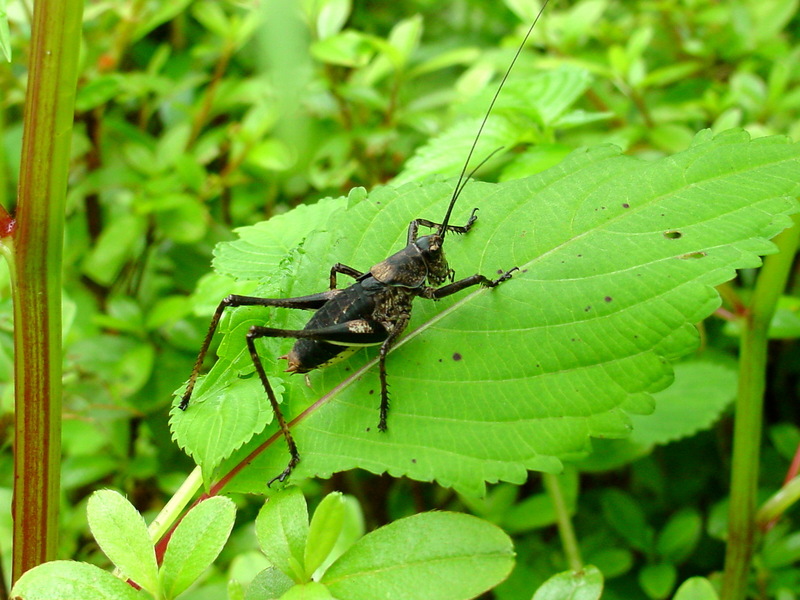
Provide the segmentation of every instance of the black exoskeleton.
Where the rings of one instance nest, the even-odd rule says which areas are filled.
[[[449,225],[451,213],[464,186],[474,171],[465,177],[469,163],[485,124],[505,81],[547,2],[546,1],[518,50],[492,100],[465,162],[442,223],[436,223],[423,219],[416,219],[409,224],[406,247],[363,272],[342,264],[335,264],[330,270],[330,290],[302,297],[281,299],[231,295],[222,300],[216,309],[180,403],[182,411],[187,408],[207,351],[222,314],[227,307],[248,306],[272,306],[316,311],[302,330],[297,330],[252,326],[246,336],[246,343],[257,373],[266,393],[290,452],[290,461],[282,473],[269,482],[284,481],[300,460],[300,455],[265,372],[254,342],[260,337],[283,337],[297,340],[289,353],[281,358],[288,361],[287,372],[304,373],[322,367],[342,358],[359,346],[380,345],[379,368],[381,391],[379,430],[386,431],[389,402],[385,362],[387,353],[409,323],[413,299],[417,297],[436,300],[476,285],[492,288],[509,279],[516,266],[492,281],[479,273],[455,282],[454,271],[446,261],[443,248],[446,232],[467,234],[476,222],[476,208],[464,226]],[[343,289],[337,288],[337,273],[356,279],[353,284]],[[418,238],[419,227],[432,228],[433,233]]]

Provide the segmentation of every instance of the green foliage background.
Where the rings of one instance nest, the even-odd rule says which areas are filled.
[[[345,2],[305,3],[306,23],[264,1],[259,10],[247,2],[110,0],[86,5],[66,239],[64,493],[63,557],[94,558],[83,515],[87,493],[102,486],[121,489],[142,512],[157,511],[194,464],[173,444],[167,422],[173,392],[185,382],[214,306],[225,293],[253,291],[256,283],[209,272],[213,246],[236,238],[233,230],[328,196],[338,197],[357,186],[413,182],[432,174],[456,175],[493,90],[537,10],[534,3],[485,1],[357,3],[348,17]],[[507,149],[481,170],[480,178],[503,181],[552,166],[577,147],[613,142],[628,155],[650,161],[688,148],[697,130],[742,127],[752,135],[785,134],[798,138],[800,100],[796,0],[667,3],[585,0],[552,3],[534,33],[531,47],[520,59],[476,155],[481,158],[500,145]],[[701,416],[672,415],[686,430],[663,433],[645,417],[631,440],[598,442],[592,455],[568,466],[562,480],[586,562],[599,566],[607,580],[607,598],[668,598],[677,580],[718,570],[721,564],[730,420],[724,409],[734,391],[735,311],[749,294],[752,274],[744,271],[736,282],[723,287],[724,309],[703,324],[700,359],[676,369],[687,410],[710,400]],[[369,526],[429,508],[468,510],[513,532],[519,561],[510,579],[493,593],[503,599],[527,598],[542,580],[566,567],[552,535],[553,509],[534,475],[524,485],[497,484],[483,501],[432,485],[356,472],[302,485],[312,498],[331,486],[360,498]],[[764,493],[777,489],[798,441],[794,337],[798,336],[797,302],[788,294],[776,321],[781,340],[774,343],[763,464]],[[12,62],[0,66],[0,204],[12,206],[16,187],[30,6],[23,1],[7,4]],[[800,577],[793,524],[790,518],[768,533],[757,565],[761,597],[795,599]],[[0,442],[0,507],[11,505],[11,302],[0,299]],[[263,565],[250,531],[238,527],[218,562],[192,598],[220,597],[230,577],[248,581]],[[287,243],[272,282],[257,282],[265,295],[292,294],[291,265],[305,249]],[[0,519],[0,551],[8,557],[10,523]],[[404,233],[400,222],[382,238],[393,248]],[[658,411],[674,408],[674,388],[657,399]],[[317,273],[303,273],[325,286],[327,261]],[[697,382],[717,381],[712,393]]]

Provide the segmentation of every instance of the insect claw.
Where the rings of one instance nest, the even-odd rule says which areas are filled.
[[[299,463],[299,456],[292,456],[286,468],[277,476],[272,479],[266,484],[269,489],[275,481],[282,483],[289,477],[295,466]]]

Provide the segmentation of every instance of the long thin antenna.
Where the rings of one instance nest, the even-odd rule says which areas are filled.
[[[525,45],[533,30],[543,13],[549,1],[545,0],[541,8],[517,50],[498,87],[491,101],[487,111],[482,121],[467,157],[454,190],[448,209],[442,223],[441,233],[442,239],[446,232],[446,230],[452,211],[457,200],[466,183],[474,172],[474,169],[466,179],[465,176],[468,170],[470,161],[477,146],[479,139],[502,89]],[[489,158],[487,157],[476,169],[480,167]]]

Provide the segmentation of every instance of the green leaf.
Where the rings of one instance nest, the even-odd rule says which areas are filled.
[[[296,582],[300,583],[308,580],[305,571],[304,556],[309,530],[308,515],[305,499],[299,488],[290,486],[270,497],[260,511],[256,521],[256,533],[260,546],[270,563]]]
[[[100,547],[106,555],[126,576],[151,593],[156,595],[159,588],[158,579],[158,570],[153,543],[149,535],[143,518],[127,499],[117,492],[110,490],[98,490],[90,496],[87,506],[87,517],[92,533]]]
[[[314,581],[294,586],[281,597],[281,600],[336,600],[331,594],[327,587],[320,583]]]
[[[216,2],[206,1],[192,3],[191,12],[195,19],[204,27],[211,32],[223,39],[228,39],[234,28],[229,17],[225,12],[222,6]]]
[[[660,557],[672,563],[678,564],[687,558],[694,550],[702,533],[702,519],[699,513],[693,509],[684,509],[671,517],[659,534],[656,543],[656,549]]]
[[[557,514],[550,495],[543,493],[532,495],[515,504],[506,511],[503,519],[500,523],[508,533],[518,533],[555,524],[557,520]],[[579,480],[578,471],[573,468],[566,468],[564,472],[557,476],[566,503],[566,507],[570,514],[574,513],[577,501]]]
[[[632,415],[633,432],[630,439],[632,443],[645,445],[664,444],[684,438],[711,427],[735,398],[737,386],[737,373],[735,365],[721,364],[703,360],[697,360],[674,364],[675,380],[672,386],[656,394],[656,407],[654,412],[647,416]]]
[[[133,41],[138,40],[160,25],[169,21],[184,11],[192,0],[176,0],[166,3],[158,3],[154,5],[158,8],[146,15],[137,15],[136,27],[133,36]]]
[[[115,73],[112,74],[102,75],[91,80],[77,90],[75,105],[77,111],[87,111],[107,102],[119,94],[122,81],[122,75]]]
[[[800,186],[800,147],[777,137],[752,140],[737,130],[714,137],[703,131],[687,151],[652,163],[621,155],[611,146],[575,151],[563,163],[531,178],[500,184],[469,183],[456,207],[453,222],[463,223],[473,207],[480,207],[479,219],[468,236],[447,238],[447,258],[460,277],[478,273],[492,275],[518,265],[513,279],[494,289],[472,288],[437,302],[416,301],[408,330],[389,353],[386,365],[393,400],[386,434],[376,430],[379,387],[376,348],[358,352],[343,362],[309,374],[309,389],[302,378],[283,378],[287,411],[301,456],[296,478],[358,468],[439,482],[469,494],[481,494],[484,481],[524,482],[527,470],[559,470],[561,460],[583,456],[589,449],[589,437],[620,438],[630,433],[630,415],[652,411],[652,394],[672,382],[671,360],[697,348],[696,324],[719,306],[719,296],[713,287],[733,277],[736,269],[759,266],[758,255],[775,251],[769,239],[790,224]],[[283,263],[277,281],[288,282],[280,296],[296,296],[327,290],[330,267],[338,261],[363,271],[406,246],[407,224],[414,218],[442,219],[454,184],[433,182],[376,190],[346,210],[333,211],[322,232],[308,235],[306,228],[286,217],[271,231],[269,222],[259,225],[259,235],[270,240],[304,239],[291,264]],[[243,355],[244,331],[235,325],[262,315],[272,327],[302,328],[309,315],[301,310],[231,310],[231,344],[221,355],[231,361]],[[253,458],[227,489],[253,492],[282,471],[288,459],[282,440]],[[276,378],[284,366],[275,359],[289,350],[293,340],[271,340],[260,348],[271,377]],[[280,244],[270,244],[262,257],[256,245],[250,245],[250,264],[273,265]],[[228,369],[218,382],[231,395],[241,386],[240,371]],[[227,465],[237,464],[267,438],[260,438],[235,451]],[[224,273],[235,273],[241,257],[223,261],[220,248],[216,264]],[[253,385],[251,403],[264,404],[264,394]],[[180,417],[211,408],[199,403]],[[271,282],[258,293],[277,295]],[[242,427],[233,420],[219,427]]]
[[[640,570],[638,578],[640,585],[647,595],[654,600],[662,600],[667,598],[674,588],[677,578],[677,570],[674,565],[667,563],[660,563],[662,564],[648,565]]]
[[[610,488],[605,490],[601,498],[603,513],[606,520],[613,528],[619,534],[634,547],[644,552],[652,551],[654,531],[648,525],[641,506],[628,494],[616,488]]]
[[[206,378],[199,380],[190,405],[185,412],[176,407],[172,409],[172,427],[179,444],[203,469],[205,481],[210,481],[214,471],[222,461],[254,436],[260,434],[272,419],[272,413],[269,402],[258,378],[252,375],[239,380],[239,384],[231,389],[229,381],[222,379],[220,373],[227,375],[232,371],[230,362],[219,360]],[[274,390],[280,402],[282,388],[273,383]],[[261,398],[260,402],[253,403],[250,399],[256,397]],[[246,331],[237,330],[243,337]],[[261,492],[267,486],[264,481]]]
[[[351,30],[346,30],[313,43],[310,50],[313,57],[324,63],[354,68],[361,67],[367,64],[374,53],[373,46],[365,34]]]
[[[373,600],[377,598],[395,598],[405,600],[455,600],[472,598],[496,585],[507,577],[513,565],[513,549],[511,541],[502,530],[473,516],[458,513],[435,512],[419,514],[393,522],[370,533],[359,540],[330,567],[321,579],[335,597],[351,600]]]
[[[278,569],[274,567],[269,567],[261,572],[256,576],[248,587],[245,596],[245,600],[276,600],[281,597],[295,585],[293,580]]]
[[[188,512],[178,525],[170,538],[159,574],[161,579],[162,593],[168,598],[174,598],[188,588],[213,562],[219,554],[228,538],[234,523],[236,511],[234,503],[227,497],[215,496],[202,501]]]
[[[352,4],[351,0],[325,0],[319,8],[316,21],[316,25],[317,35],[319,39],[324,39],[333,35],[339,32],[347,21],[352,10]]]
[[[688,579],[679,587],[674,596],[673,600],[718,600],[719,597],[710,581],[704,577],[693,577]]]
[[[229,243],[218,245],[214,251],[214,267],[217,272],[239,279],[260,280],[266,277],[274,276],[274,271],[280,267],[289,253],[302,243],[305,238],[315,231],[323,230],[331,216],[346,209],[349,202],[356,203],[366,197],[363,189],[357,188],[350,192],[350,198],[327,198],[319,201],[313,206],[301,205],[293,210],[252,226],[236,229],[239,239]]]
[[[509,81],[506,85],[482,131],[473,155],[473,166],[500,148],[507,153],[525,138],[525,130],[513,116],[534,120],[546,127],[551,127],[566,114],[570,107],[586,90],[591,82],[591,78],[587,71],[570,66],[529,77],[522,81]],[[474,142],[483,118],[483,114],[491,100],[491,94],[485,93],[471,100],[466,108],[481,116],[462,120],[419,148],[400,174],[392,183],[397,186],[421,179],[432,174],[454,175],[460,172]]]
[[[6,8],[6,0],[0,0],[0,50],[7,61],[11,62],[12,53],[11,55],[10,33],[8,24],[8,20]]]
[[[602,594],[604,582],[603,575],[596,567],[589,565],[579,572],[567,571],[552,576],[541,586],[537,590],[532,600],[598,600]]]
[[[779,569],[790,565],[800,560],[800,532],[796,532],[786,536],[780,537],[776,540],[772,540],[767,544],[762,552],[762,559],[766,567],[773,569]]]
[[[96,244],[90,253],[86,255],[82,265],[83,272],[98,283],[105,285],[110,285],[115,281],[125,263],[130,260],[141,240],[146,228],[145,220],[139,215],[129,214],[116,217],[102,232]]]
[[[328,556],[338,540],[345,522],[345,507],[344,498],[341,493],[330,493],[324,497],[315,511],[311,521],[304,556],[305,571],[308,577],[312,575]]]
[[[142,600],[142,594],[127,583],[94,565],[70,561],[53,561],[38,566],[25,572],[14,585],[11,591],[11,598],[19,597],[28,600],[74,600],[78,598],[90,598],[94,600]]]

